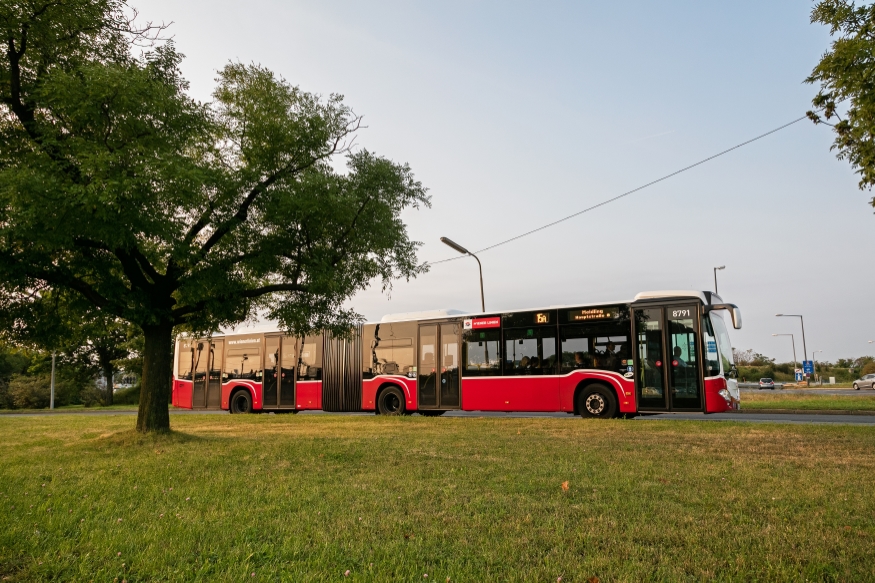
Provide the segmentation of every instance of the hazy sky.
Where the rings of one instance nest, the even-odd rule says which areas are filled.
[[[262,63],[310,93],[341,93],[367,124],[356,143],[394,160],[408,162],[433,197],[433,208],[405,215],[412,238],[424,242],[420,258],[433,261],[456,255],[438,241],[444,235],[475,251],[629,190],[804,115],[817,89],[802,82],[829,44],[827,30],[809,23],[810,3],[796,1],[580,2],[425,2],[132,0],[146,19],[172,21],[177,46],[187,56],[183,69],[197,98],[208,100],[217,70],[229,60]],[[848,164],[835,159],[829,128],[802,121],[776,134],[634,195],[535,235],[482,254],[487,310],[494,310],[629,299],[641,290],[713,288],[713,266],[727,265],[718,275],[720,295],[742,308],[745,328],[731,335],[736,348],[751,348],[783,361],[792,359],[789,337],[771,337],[772,333],[796,332],[798,358],[803,358],[798,319],[774,317],[777,312],[804,314],[809,355],[819,348],[818,360],[874,353],[875,341],[875,217]],[[375,288],[356,297],[352,306],[372,321],[387,313],[443,308],[479,310],[477,267],[472,257],[439,265],[413,283],[397,282],[389,300]]]

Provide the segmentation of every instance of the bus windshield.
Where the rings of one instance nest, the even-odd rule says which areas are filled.
[[[720,354],[722,365],[724,375],[733,369],[734,362],[731,344],[726,326],[721,316],[715,312],[711,312],[710,315],[712,323],[717,340],[718,349]]]

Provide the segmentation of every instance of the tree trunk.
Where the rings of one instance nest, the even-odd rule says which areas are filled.
[[[98,357],[98,363],[106,382],[105,386],[104,405],[108,406],[113,404],[114,395],[113,394],[113,385],[114,367],[112,363],[110,351],[103,347],[98,346],[96,350]]]
[[[106,393],[104,403],[107,406],[113,405],[114,395],[114,386],[113,384],[114,368],[111,362],[106,364],[102,367],[103,373],[106,380]]]
[[[154,432],[166,432],[170,430],[169,417],[169,405],[171,390],[172,366],[173,351],[172,344],[173,324],[166,323],[153,326],[142,326],[144,337],[143,366],[137,424],[137,431],[145,433]]]

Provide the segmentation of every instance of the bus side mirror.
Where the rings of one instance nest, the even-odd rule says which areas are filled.
[[[734,329],[742,329],[742,321],[740,309],[735,304],[715,304],[710,306],[706,306],[707,311],[716,310],[728,310],[730,313]]]
[[[742,324],[741,313],[739,308],[734,305],[730,311],[733,324],[734,329],[742,329]]]

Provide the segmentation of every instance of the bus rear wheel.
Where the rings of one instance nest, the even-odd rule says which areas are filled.
[[[578,394],[578,411],[582,417],[603,418],[611,418],[616,416],[618,409],[617,400],[612,390],[606,386],[601,384],[594,384],[587,387]]]
[[[405,414],[405,404],[404,397],[400,389],[396,387],[389,387],[381,392],[377,402],[378,410],[381,415],[401,415]]]
[[[244,390],[240,390],[232,395],[229,409],[231,414],[244,414],[252,412],[252,398],[248,391]]]

